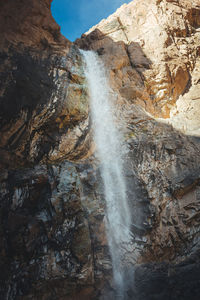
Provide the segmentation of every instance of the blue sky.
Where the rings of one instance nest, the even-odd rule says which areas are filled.
[[[96,25],[102,19],[107,17],[115,11],[119,7],[123,4],[131,2],[130,0],[125,1],[121,0],[53,0],[52,5],[52,13],[57,23],[61,26],[61,30],[62,34],[70,40],[73,41],[77,38],[81,36],[81,34],[85,32],[94,25]]]

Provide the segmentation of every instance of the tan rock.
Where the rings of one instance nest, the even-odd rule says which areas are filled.
[[[156,116],[165,117],[169,117],[170,111],[179,97],[184,94],[190,83],[190,78],[193,70],[194,70],[199,52],[199,24],[200,16],[199,1],[188,1],[184,0],[178,1],[135,0],[127,4],[122,5],[115,13],[92,28],[85,34],[89,36],[97,28],[101,33],[101,47],[105,48],[103,58],[107,65],[114,68],[110,58],[111,54],[111,47],[108,51],[110,59],[106,54],[108,46],[108,36],[115,44],[122,40],[127,46],[127,52],[131,65],[142,75],[145,86],[144,90],[149,94],[148,100],[151,104],[146,105],[147,109]],[[95,41],[90,41],[90,48],[97,50],[99,46],[99,42]],[[124,65],[115,63],[115,67],[123,69]],[[117,56],[121,59],[121,54],[115,51],[113,56]],[[119,80],[116,73],[115,80]],[[130,75],[128,80],[133,81]],[[123,81],[120,85],[123,86]]]

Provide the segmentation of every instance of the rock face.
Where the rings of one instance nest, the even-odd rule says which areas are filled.
[[[68,159],[79,155],[78,151],[85,143],[85,150],[89,138],[87,134],[88,114],[87,92],[85,86],[79,51],[59,33],[59,27],[53,19],[50,13],[50,1],[30,1],[29,6],[25,5],[26,1],[17,1],[12,6],[10,2],[2,2],[1,17],[1,22],[7,25],[2,33],[1,48],[1,82],[0,99],[1,110],[0,114],[1,126],[0,140],[1,148],[1,166],[8,167],[21,166],[43,161],[57,161],[68,154]],[[76,143],[79,136],[83,136],[82,142]],[[71,150],[76,146],[77,150],[76,154]],[[79,156],[87,156],[87,151]]]
[[[143,101],[153,102],[150,110],[155,116],[169,117],[170,110],[180,96],[185,94],[193,83],[195,86],[199,80],[199,74],[197,70],[199,66],[199,56],[200,52],[199,43],[199,29],[200,23],[199,1],[166,1],[168,0],[156,1],[149,0],[145,1],[135,0],[128,4],[125,4],[106,20],[102,20],[99,24],[91,29],[89,33],[97,29],[104,35],[95,43],[93,42],[91,47],[94,49],[101,47],[108,50],[110,57],[109,64],[110,68],[116,70],[114,77],[118,79],[118,87],[122,95],[130,100],[135,101],[139,98],[141,99],[141,92],[145,95]],[[139,90],[135,87],[135,74],[127,74],[127,70],[128,66],[132,66],[136,72],[142,76],[143,88]],[[123,41],[126,46],[122,55],[122,49],[115,49],[114,53],[108,49],[108,36],[113,41],[117,43]],[[123,79],[120,83],[121,76]],[[120,60],[116,59],[120,56]],[[113,61],[111,66],[110,61]]]
[[[1,63],[0,72],[1,83],[0,90],[0,228],[0,293],[3,300],[25,299],[64,300],[115,299],[112,283],[112,268],[105,229],[105,203],[98,163],[93,156],[94,148],[89,114],[88,91],[79,48],[96,50],[107,67],[110,83],[116,95],[116,104],[119,108],[119,116],[124,119],[124,141],[128,148],[125,176],[128,188],[128,196],[132,219],[132,229],[134,249],[127,273],[127,299],[150,300],[199,299],[200,261],[200,138],[199,98],[200,80],[199,74],[200,60],[200,1],[136,0],[124,5],[106,20],[101,22],[73,44],[60,35],[59,28],[50,14],[50,1],[1,1],[0,20],[1,27],[0,56]],[[134,270],[134,277],[128,272]]]
[[[1,7],[1,17],[0,22],[2,30],[1,33],[1,39],[0,43],[1,49],[8,49],[12,46],[16,46],[19,51],[20,46],[24,46],[43,50],[49,47],[54,50],[58,49],[59,52],[71,43],[60,34],[60,29],[58,25],[53,18],[50,12],[50,7],[52,0],[36,1],[31,0],[28,6],[26,0],[17,0],[13,3],[8,1],[1,1],[0,3]]]

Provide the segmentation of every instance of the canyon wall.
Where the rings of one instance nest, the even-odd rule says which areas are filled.
[[[104,61],[119,110],[119,117],[124,120],[123,134],[128,150],[125,176],[128,188],[128,196],[132,219],[132,229],[134,249],[127,273],[128,280],[127,295],[128,299],[148,300],[153,299],[199,299],[200,263],[200,224],[200,138],[200,97],[200,1],[174,0],[136,0],[124,5],[107,19],[102,21],[74,43],[70,42],[61,35],[59,27],[52,18],[50,10],[51,0],[14,1],[0,1],[0,22],[1,26],[0,57],[1,62],[0,71],[1,84],[0,89],[0,180],[1,184],[0,203],[0,263],[1,267],[0,282],[0,292],[2,299],[39,299],[57,300],[115,299],[112,283],[112,269],[105,230],[105,203],[98,162],[94,158],[94,147],[89,112],[88,91],[79,48],[95,50]],[[134,278],[128,275],[132,268],[135,272]]]
[[[108,52],[106,60],[111,70],[115,69],[116,73],[111,75],[117,80],[116,86],[120,91],[121,95],[126,97],[130,101],[142,100],[144,107],[158,117],[169,117],[172,108],[179,97],[187,93],[193,84],[196,88],[196,94],[198,94],[199,68],[199,28],[200,24],[199,15],[199,1],[154,1],[148,0],[144,2],[135,0],[128,4],[125,4],[106,20],[102,20],[98,25],[91,28],[87,35],[97,29],[104,35],[95,43],[90,41],[90,47],[97,49],[101,47]],[[116,43],[121,42],[126,45],[125,49],[126,53],[122,50],[117,54],[117,47],[114,53],[106,48],[108,37]],[[138,84],[134,82],[135,76],[128,74],[125,67],[131,65],[138,74],[142,75],[143,87],[139,89],[135,88]],[[121,75],[120,71],[122,72],[124,82],[120,82]],[[116,59],[120,54],[120,61]]]

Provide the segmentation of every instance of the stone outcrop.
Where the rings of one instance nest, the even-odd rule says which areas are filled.
[[[85,294],[88,295],[87,287],[92,281],[91,259],[92,255],[88,226],[80,200],[80,194],[76,168],[68,163],[64,168],[66,173],[70,170],[70,176],[71,183],[60,183],[61,165],[66,159],[75,161],[88,156],[91,146],[88,122],[88,107],[87,92],[80,53],[77,48],[61,35],[59,27],[54,20],[51,14],[50,8],[51,0],[46,1],[1,1],[0,19],[1,29],[0,54],[0,130],[0,144],[1,192],[0,209],[1,239],[0,248],[1,266],[0,289],[1,299],[24,299],[32,297],[33,299],[70,297],[80,290],[76,275],[80,275],[80,286],[84,286]],[[62,199],[65,186],[72,189],[64,192],[74,200]],[[63,205],[67,201],[66,214],[72,216],[66,220]],[[51,286],[58,286],[58,292],[52,292]],[[62,266],[57,265],[59,259]],[[86,256],[82,257],[82,250]],[[88,267],[90,274],[86,272]],[[81,232],[82,238],[78,237]],[[89,250],[87,256],[87,246]]]
[[[88,110],[87,93],[81,66],[80,52],[60,34],[59,27],[52,18],[50,11],[50,1],[31,1],[27,7],[26,1],[16,1],[14,5],[9,2],[2,1],[1,22],[7,26],[2,26],[1,53],[0,58],[1,62],[0,117],[1,123],[0,144],[1,160],[0,165],[7,167],[21,166],[42,161],[57,161],[65,157],[69,159],[88,155],[86,150],[84,154],[81,148],[87,149],[87,145],[89,141],[88,129]],[[80,136],[83,140],[78,143]],[[77,154],[73,151],[76,146]]]
[[[82,58],[78,48],[95,50],[105,63],[119,110],[119,117],[123,119],[125,126],[122,130],[128,151],[125,174],[132,220],[133,247],[132,260],[128,262],[127,277],[127,299],[149,300],[154,299],[199,300],[200,260],[200,224],[200,187],[199,92],[200,82],[199,77],[200,1],[136,0],[124,5],[106,20],[101,22],[73,44],[60,35],[58,26],[50,14],[50,1],[1,1],[0,24],[5,24],[0,43],[1,77],[0,96],[0,228],[0,292],[2,299],[66,300],[115,299],[112,283],[112,268],[105,230],[105,204],[99,166],[93,155],[94,148],[90,121],[87,84],[83,70]]]
[[[94,39],[94,30],[98,29],[102,34],[101,38],[96,42],[89,42],[90,48],[95,49],[103,47],[109,59],[104,58],[111,70],[115,71],[114,77],[118,84],[117,88],[126,99],[134,101],[141,100],[145,103],[147,109],[156,116],[165,117],[169,117],[171,109],[175,104],[180,95],[184,95],[193,83],[199,81],[199,73],[194,71],[198,69],[200,51],[199,44],[200,37],[199,32],[199,22],[200,18],[199,1],[169,1],[165,0],[161,1],[143,1],[135,0],[128,4],[125,4],[106,20],[102,20],[99,24],[90,29],[85,39]],[[127,71],[131,65],[137,73],[142,76],[143,87],[139,89],[135,81],[135,74]],[[109,47],[108,37],[119,44],[113,53]],[[120,46],[120,42],[125,43],[123,55]],[[146,102],[152,103],[149,109]],[[119,61],[115,57],[120,57]]]
[[[16,46],[18,51],[20,50],[20,46],[23,47],[30,47],[35,49],[43,51],[47,48],[53,49],[57,49],[59,52],[69,46],[70,42],[60,34],[60,28],[53,18],[50,11],[50,7],[52,0],[47,0],[29,1],[29,5],[27,7],[27,1],[23,0],[16,0],[15,4],[10,1],[5,1],[1,0],[0,4],[1,8],[0,17],[1,34],[1,38],[0,45],[1,49],[8,49],[12,46],[12,47]]]
[[[38,166],[15,171],[5,172],[1,175],[1,181],[3,192],[3,198],[1,198],[1,272],[0,283],[1,299],[30,299],[30,295],[33,299],[69,299],[82,285],[86,292],[87,296],[87,287],[93,283],[93,262],[89,228],[87,219],[80,201],[80,180],[75,166],[67,162],[56,166]],[[88,290],[91,292],[92,288]]]

